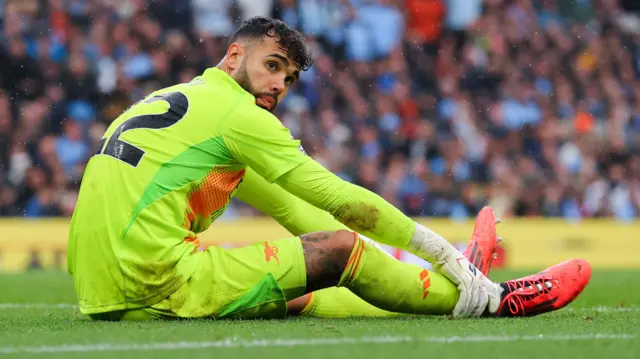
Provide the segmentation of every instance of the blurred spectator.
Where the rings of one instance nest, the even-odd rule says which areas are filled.
[[[480,16],[482,11],[482,0],[447,0],[446,3],[447,11],[446,22],[446,26],[453,31],[464,31],[474,24]]]
[[[472,217],[485,203],[494,206],[500,215],[562,217],[573,220],[606,216],[628,221],[640,216],[640,8],[635,1],[587,0],[223,0],[0,0],[0,151],[0,216],[71,216],[85,165],[110,122],[130,105],[155,89],[192,79],[208,67],[215,66],[226,50],[226,39],[243,20],[256,15],[273,15],[304,32],[315,57],[315,65],[305,73],[276,112],[309,154],[344,179],[373,190],[410,215],[442,216],[457,219]],[[235,201],[225,218],[257,214]]]
[[[193,0],[194,14],[195,18],[194,19],[196,30],[201,34],[207,34],[213,36],[218,36],[222,37],[230,35],[234,30],[234,24],[232,18],[232,14],[233,0]]]

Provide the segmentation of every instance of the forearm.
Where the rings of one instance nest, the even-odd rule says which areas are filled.
[[[386,244],[396,247],[407,249],[415,228],[414,222],[397,209],[376,194],[365,189],[342,180],[313,161],[309,161],[280,178],[277,183],[289,192],[314,206],[324,210],[332,215],[335,219],[351,229]]]
[[[307,233],[322,231],[333,231],[343,229],[348,229],[346,226],[334,219],[329,213],[318,208],[310,204],[288,192],[275,183],[270,183],[248,167],[242,186],[236,195],[239,199],[255,208],[265,214],[271,217],[284,227],[292,234],[296,236]]]

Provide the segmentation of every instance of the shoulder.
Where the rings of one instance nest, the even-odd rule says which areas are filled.
[[[240,127],[251,128],[253,131],[265,133],[281,133],[285,136],[290,137],[289,131],[283,124],[279,118],[270,112],[256,105],[254,101],[247,101],[244,99],[237,104],[230,117],[230,125],[233,127],[237,126]]]

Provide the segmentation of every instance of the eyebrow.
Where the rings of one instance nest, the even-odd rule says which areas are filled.
[[[282,55],[277,53],[273,53],[273,54],[268,55],[268,57],[274,57],[279,59],[287,66],[291,65],[290,64],[289,59],[286,57]],[[301,72],[297,70],[293,72],[293,74],[296,78],[297,81],[299,78],[299,72]]]
[[[287,66],[289,65],[289,61],[288,58],[282,55],[277,53],[274,53],[267,56],[274,57],[275,57],[283,61]]]

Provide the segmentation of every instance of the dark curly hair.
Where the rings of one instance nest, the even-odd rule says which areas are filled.
[[[295,63],[298,69],[305,71],[309,69],[313,63],[312,57],[307,48],[303,35],[280,20],[274,19],[268,17],[256,16],[245,21],[235,32],[230,39],[229,44],[235,42],[239,39],[261,39],[266,36],[274,37],[280,47]]]

